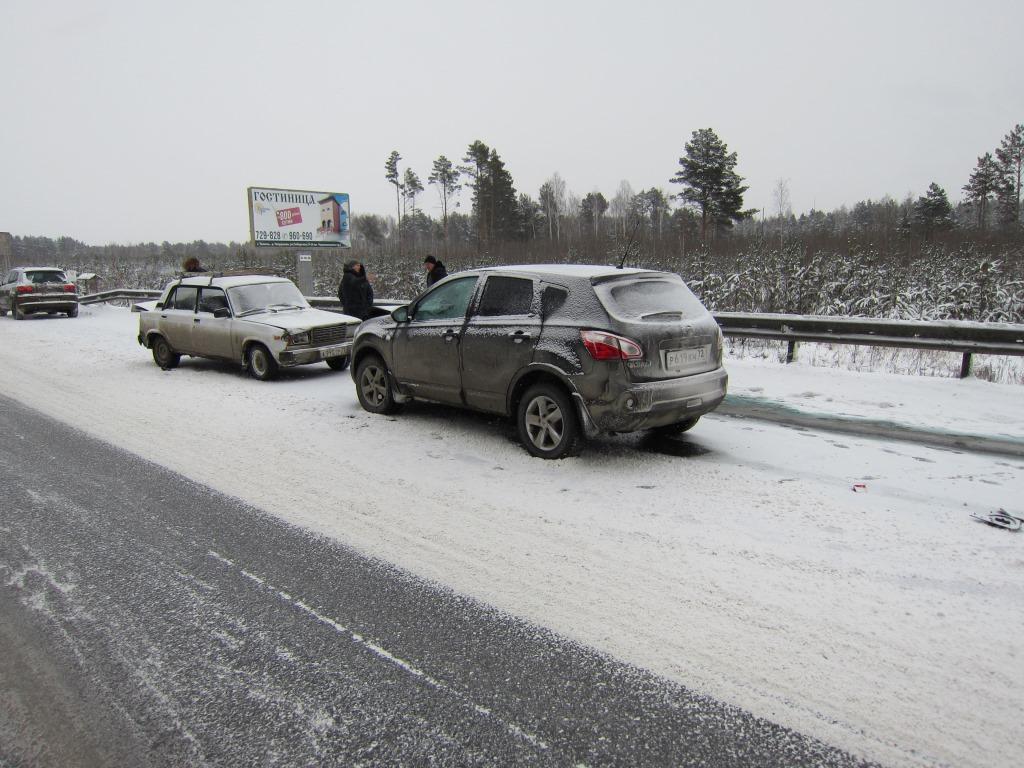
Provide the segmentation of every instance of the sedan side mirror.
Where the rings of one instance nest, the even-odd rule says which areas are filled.
[[[410,319],[409,310],[408,306],[403,306],[392,311],[391,318],[397,323],[407,323]]]
[[[229,308],[225,307],[219,307],[214,310],[213,313],[214,318],[229,318],[231,315]]]

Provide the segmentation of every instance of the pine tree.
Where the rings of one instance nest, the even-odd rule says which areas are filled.
[[[580,209],[580,215],[583,222],[589,232],[596,236],[599,232],[601,219],[610,206],[601,192],[591,192],[586,195],[581,202]]]
[[[480,140],[475,140],[467,149],[467,153],[463,158],[464,166],[460,166],[459,170],[471,179],[470,186],[473,191],[473,210],[476,218],[478,247],[488,240],[491,204],[489,195],[490,187],[488,176],[489,170],[488,162],[490,155],[490,148]]]
[[[989,152],[978,158],[976,167],[963,189],[967,193],[968,199],[975,211],[978,229],[985,231],[988,218],[988,208],[992,195],[1000,189],[1000,178],[999,167]]]
[[[410,207],[413,213],[416,213],[415,202],[416,198],[424,189],[418,175],[410,168],[406,168],[402,185],[403,191],[402,196],[404,200],[408,201]]]
[[[431,174],[427,182],[437,186],[442,205],[443,228],[445,241],[446,255],[448,251],[449,240],[448,209],[448,202],[457,192],[460,188],[458,181],[461,172],[443,154],[434,161]]]
[[[912,216],[915,227],[921,231],[926,239],[930,239],[933,232],[947,230],[953,227],[952,207],[944,189],[934,182],[929,187],[925,195],[921,197],[914,203]]]
[[[1021,195],[1022,173],[1024,169],[1024,124],[1017,124],[1004,138],[996,152],[996,157],[1000,179],[999,189],[997,190],[998,206],[998,218],[1001,225],[1008,227],[1016,227],[1021,225]]]
[[[394,185],[396,189],[396,203],[398,222],[397,221],[398,244],[398,252],[401,256],[401,192],[402,186],[399,178],[398,161],[402,158],[397,151],[392,151],[385,163],[386,176],[386,180]]]
[[[488,180],[491,186],[490,193],[490,212],[491,220],[489,229],[492,237],[500,241],[514,239],[521,228],[518,218],[518,200],[512,177],[496,151],[492,148],[488,160]]]
[[[709,225],[713,225],[715,231],[729,229],[733,223],[748,217],[751,212],[743,210],[743,195],[749,187],[742,185],[743,179],[734,171],[737,161],[737,153],[728,153],[727,145],[710,128],[694,131],[690,141],[685,146],[686,155],[679,159],[680,169],[670,182],[684,185],[684,190],[677,196],[686,204],[692,205],[701,211],[702,223],[701,230],[703,240],[707,239]]]

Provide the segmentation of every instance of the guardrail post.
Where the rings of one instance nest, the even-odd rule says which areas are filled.
[[[796,358],[797,350],[797,346],[798,342],[794,340],[790,340],[788,343],[786,358],[785,362],[788,364],[794,362]]]
[[[960,379],[968,378],[971,374],[972,358],[972,353],[968,352],[964,352],[963,354],[960,372]]]

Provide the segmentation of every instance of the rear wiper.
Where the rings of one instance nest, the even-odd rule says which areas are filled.
[[[647,319],[651,318],[668,316],[681,318],[683,313],[680,311],[660,311],[657,312],[641,315],[639,319]]]

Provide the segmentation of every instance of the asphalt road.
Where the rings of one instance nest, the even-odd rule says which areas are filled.
[[[679,765],[842,766],[862,764],[842,752],[608,658],[294,527],[0,397],[0,766],[197,765]],[[282,455],[265,468],[283,482],[301,482],[301,472]]]

